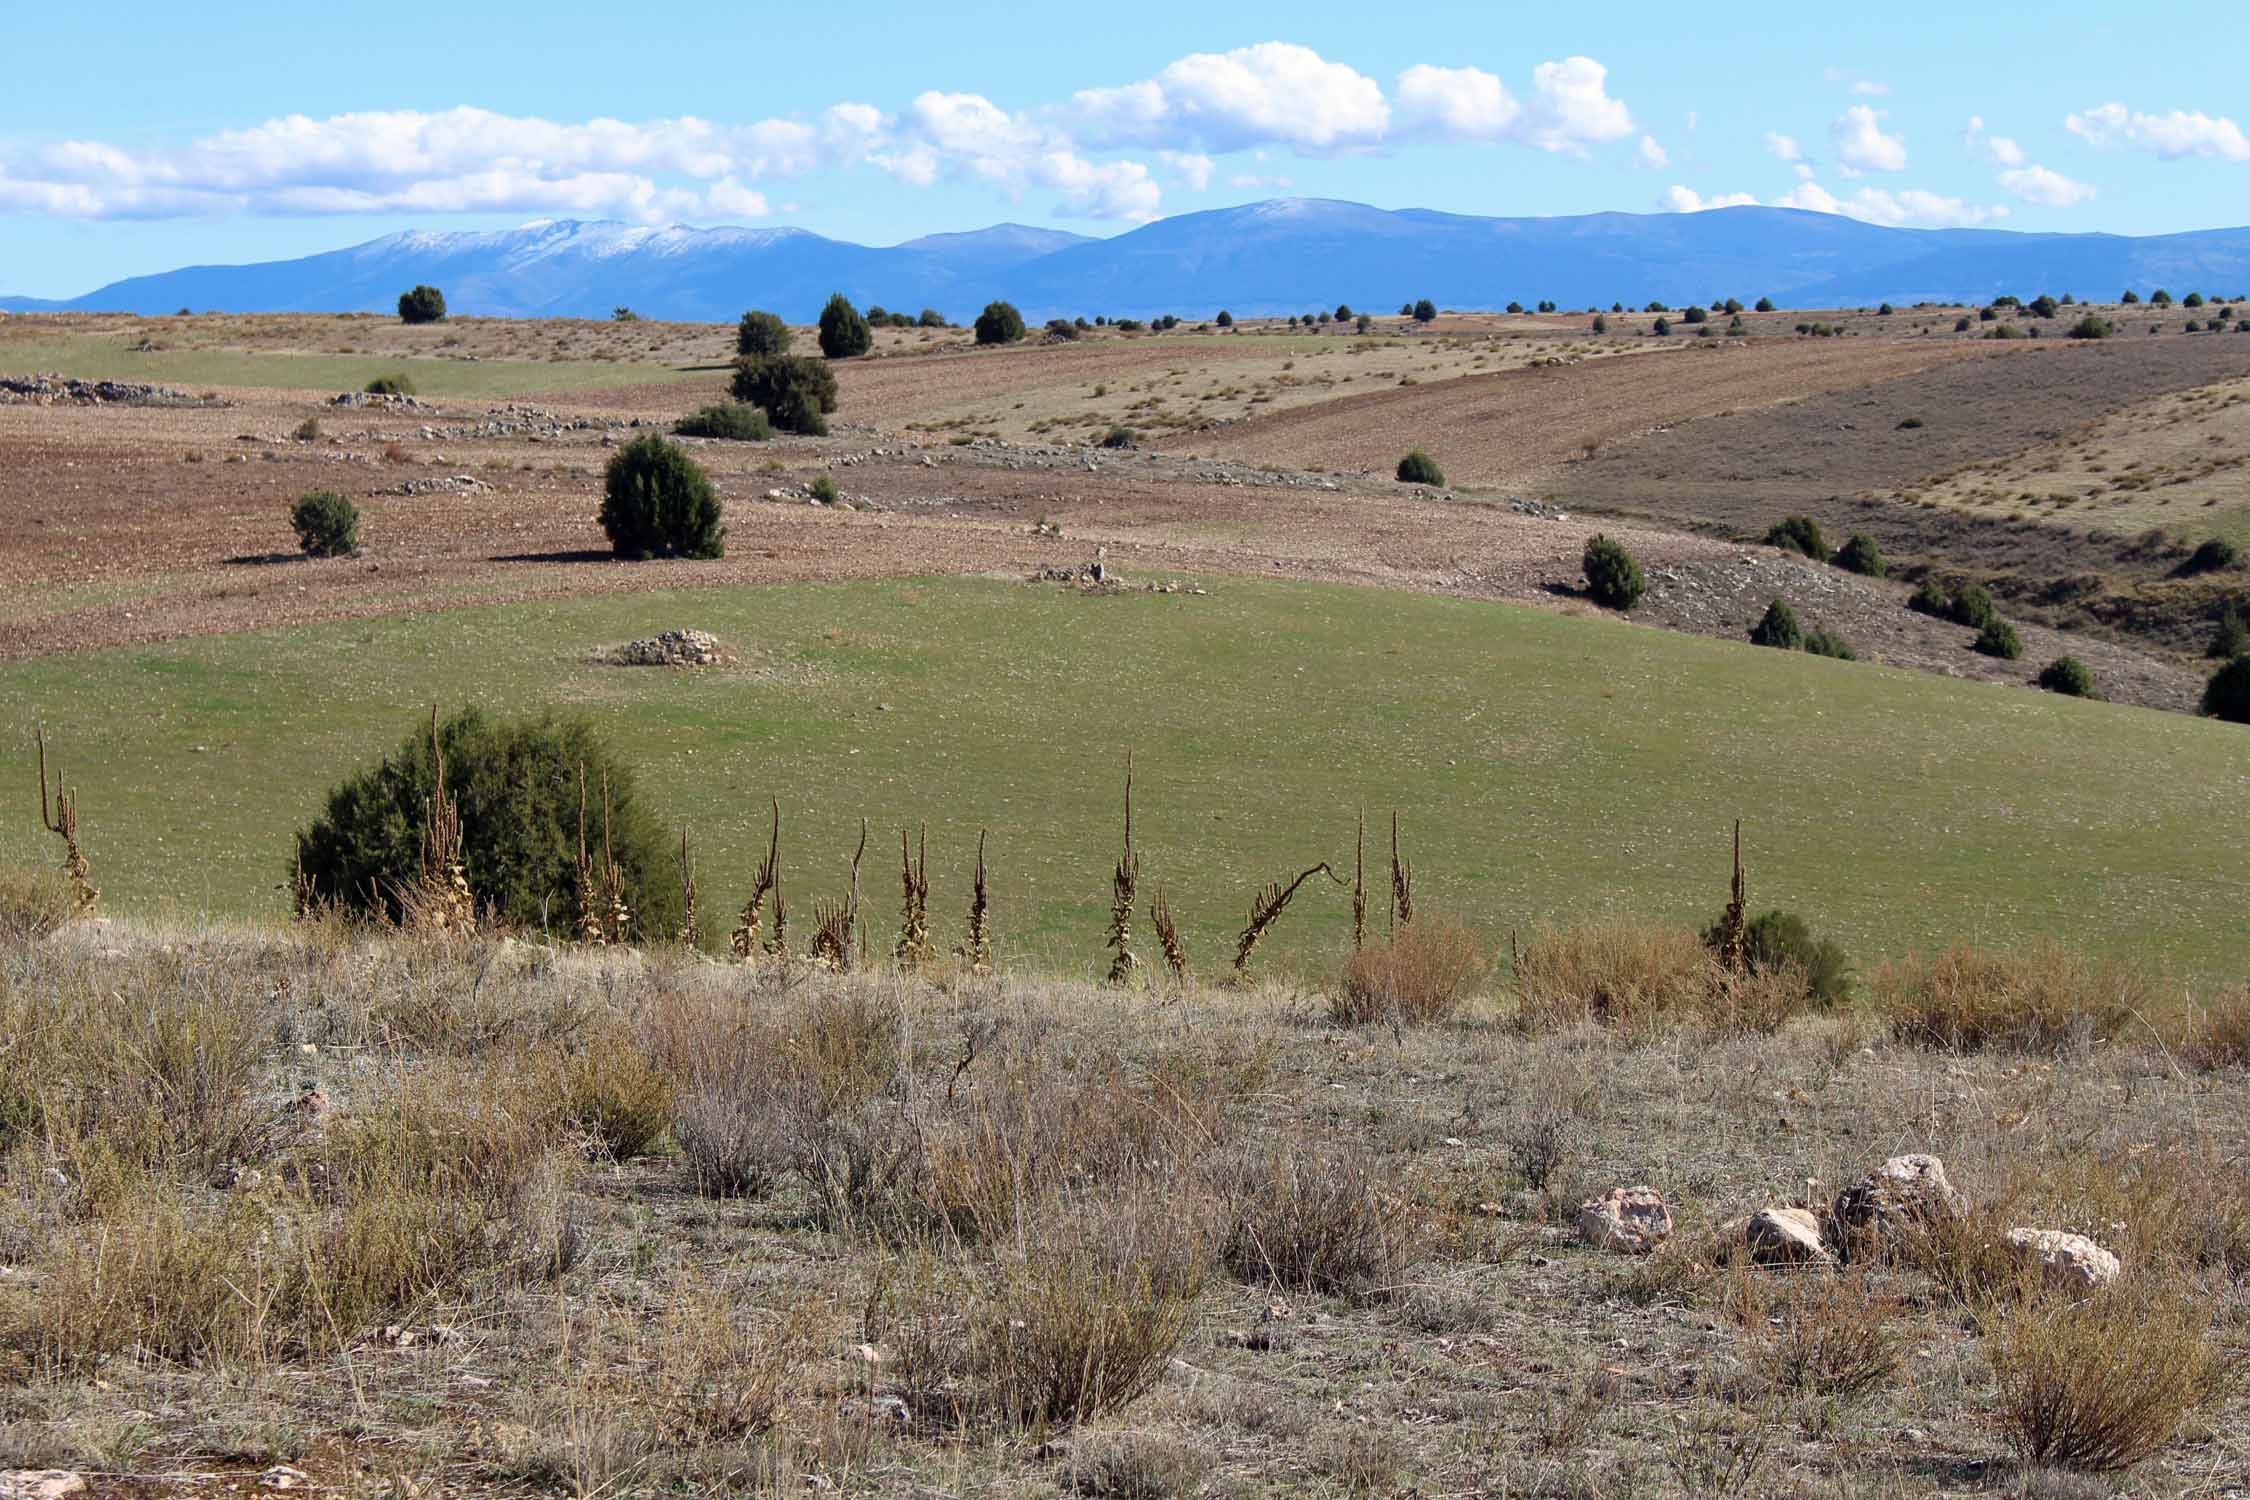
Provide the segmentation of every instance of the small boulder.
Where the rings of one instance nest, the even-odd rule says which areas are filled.
[[[1835,1259],[1823,1243],[1819,1220],[1810,1210],[1792,1207],[1767,1207],[1742,1222],[1740,1240],[1758,1265],[1827,1264]]]
[[[84,1478],[75,1472],[56,1469],[42,1470],[14,1470],[0,1471],[0,1500],[58,1500],[62,1497],[86,1493],[87,1487]]]
[[[2007,1242],[2028,1263],[2036,1263],[2046,1284],[2060,1290],[2085,1291],[2113,1282],[2121,1273],[2121,1264],[2115,1255],[2084,1236],[2063,1231],[2020,1227],[2008,1231]]]
[[[1596,1248],[1621,1254],[1643,1254],[1653,1251],[1672,1235],[1673,1221],[1665,1200],[1658,1191],[1648,1186],[1615,1187],[1599,1198],[1586,1200],[1579,1210],[1575,1226],[1582,1240]]]
[[[1958,1199],[1939,1157],[1917,1153],[1895,1156],[1837,1195],[1830,1213],[1830,1236],[1847,1256],[1858,1242],[1880,1242],[1950,1213]]]

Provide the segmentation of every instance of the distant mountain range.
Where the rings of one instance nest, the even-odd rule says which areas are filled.
[[[1424,296],[1447,308],[1488,309],[1552,299],[1566,308],[1769,296],[1784,306],[1813,307],[2061,294],[2109,300],[2128,288],[2234,296],[2250,286],[2250,227],[2147,237],[1885,228],[1838,216],[1756,206],[1683,213],[1494,219],[1421,210],[1389,211],[1333,200],[1286,199],[1164,218],[1106,240],[1011,224],[875,249],[794,229],[646,228],[607,222],[545,221],[498,233],[407,232],[296,260],[232,267],[195,267],[125,280],[65,302],[0,297],[0,310],[392,312],[399,292],[425,281],[444,289],[451,311],[471,315],[604,317],[621,305],[653,318],[725,322],[756,306],[808,321],[831,292],[910,313],[931,306],[958,321],[995,297],[1014,301],[1034,321],[1054,316],[1281,315],[1349,305],[1386,312]]]

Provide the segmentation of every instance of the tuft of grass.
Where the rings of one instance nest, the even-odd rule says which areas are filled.
[[[2183,1419],[2217,1393],[2224,1373],[2221,1358],[2209,1335],[2209,1314],[2191,1296],[2160,1289],[2136,1294],[2111,1290],[2083,1301],[2041,1300],[2014,1310],[1987,1333],[1997,1389],[1997,1417],[2012,1446],[2030,1463],[2096,1473],[2120,1473],[2165,1446]]]
[[[664,1135],[674,1115],[674,1082],[636,1041],[621,1030],[590,1036],[562,1070],[562,1106],[565,1116],[616,1161],[628,1160],[645,1153]]]
[[[1398,928],[1382,944],[1362,948],[1348,956],[1329,999],[1329,1017],[1339,1025],[1353,1026],[1389,1020],[1398,1024],[1426,1024],[1448,1020],[1459,1008],[1464,992],[1482,970],[1483,960],[1476,934],[1466,924],[1443,914],[1424,914]]]
[[[1898,1039],[1919,1046],[1966,1052],[2000,1048],[2039,1052],[2112,1040],[2137,1016],[2151,1010],[2156,991],[2149,977],[2117,960],[2096,959],[2047,943],[2020,954],[1986,952],[1959,943],[1933,959],[1914,958],[1879,966],[1870,982],[1876,1005]]]
[[[1781,1391],[1845,1400],[1863,1399],[1894,1379],[1902,1359],[1902,1341],[1894,1325],[1900,1304],[1875,1292],[1865,1274],[1815,1278],[1788,1278],[1769,1298],[1755,1279],[1743,1278],[1735,1308],[1754,1354],[1753,1362]]]
[[[1240,1161],[1227,1179],[1231,1220],[1220,1251],[1227,1268],[1244,1281],[1296,1291],[1365,1297],[1397,1289],[1424,1253],[1427,1234],[1422,1216],[1388,1190],[1389,1174],[1369,1156],[1349,1148],[1323,1154],[1291,1147]]]
[[[1813,1000],[1804,969],[1786,960],[1730,973],[1691,930],[1620,922],[1605,922],[1540,932],[1517,960],[1518,1024],[1531,1031],[1544,1031],[1585,1024],[1598,1025],[1637,1039],[1680,1027],[1716,1032],[1769,1033],[1812,1006]]]

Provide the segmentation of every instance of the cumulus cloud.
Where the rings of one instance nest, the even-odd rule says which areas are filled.
[[[1790,136],[1769,130],[1763,137],[1767,150],[1781,161],[1794,164],[1804,161],[1804,154],[1798,141]]]
[[[1208,188],[1216,170],[1216,164],[1210,156],[1198,153],[1186,153],[1171,151],[1160,151],[1159,157],[1170,169],[1178,182],[1192,191],[1203,191]]]
[[[1643,134],[1640,139],[1638,149],[1639,160],[1642,165],[1653,169],[1666,167],[1669,163],[1669,155],[1665,148],[1651,136]]]
[[[1755,205],[1758,201],[1754,194],[1736,193],[1706,197],[1686,186],[1674,184],[1658,199],[1658,207],[1671,212],[1690,213],[1719,208]]]
[[[1196,53],[1168,65],[1155,78],[1122,86],[1084,90],[1075,94],[1070,112],[1088,141],[1110,145],[1136,144],[1224,152],[1272,142],[1314,152],[1374,145],[1389,127],[1390,107],[1379,84],[1347,65],[1326,60],[1310,48],[1284,42],[1266,42],[1220,54]]]
[[[1592,58],[1575,56],[1535,67],[1529,98],[1518,100],[1495,75],[1473,67],[1453,68],[1419,65],[1400,74],[1397,91],[1400,120],[1405,133],[1416,138],[1459,142],[1514,143],[1558,153],[1582,153],[1590,146],[1612,142],[1635,133],[1630,108],[1607,93],[1607,68]],[[1642,158],[1661,148],[1644,136]]]
[[[2035,164],[2001,171],[1996,178],[2003,188],[2026,201],[2052,208],[2075,207],[2097,196],[2097,188]]]
[[[2198,111],[2176,110],[2160,115],[2128,110],[2122,103],[2110,102],[2091,110],[2066,115],[2065,128],[2098,147],[2120,146],[2148,152],[2168,161],[2192,157],[2239,162],[2250,161],[2250,139],[2231,118],[2210,116]]]
[[[1907,149],[1902,138],[1882,130],[1883,113],[1863,104],[1848,107],[1831,127],[1830,136],[1839,160],[1849,169],[1861,172],[1871,171],[1892,172],[1903,170],[1907,164]]]
[[[1803,180],[1788,194],[1773,200],[1773,206],[1842,215],[1889,227],[1974,227],[2008,216],[2005,206],[1984,206],[1918,189],[1891,191],[1866,187],[1841,200],[1814,181]]]
[[[1447,140],[1496,142],[1507,139],[1522,118],[1524,108],[1495,75],[1474,67],[1449,68],[1417,64],[1400,75],[1397,87],[1399,112],[1406,127],[1413,132]]]

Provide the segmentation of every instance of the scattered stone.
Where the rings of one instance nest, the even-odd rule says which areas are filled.
[[[1933,1155],[1914,1153],[1894,1157],[1837,1195],[1830,1214],[1830,1235],[1847,1257],[1856,1239],[1884,1240],[1949,1214],[1958,1200],[1941,1160]]]
[[[493,487],[469,474],[410,479],[374,493],[389,496],[412,496],[437,493],[479,494],[491,493]]]
[[[1819,1222],[1810,1210],[1792,1207],[1767,1207],[1741,1222],[1740,1239],[1758,1265],[1830,1264],[1834,1258],[1823,1243]]]
[[[342,408],[370,408],[394,411],[420,411],[432,409],[414,396],[397,393],[373,393],[357,391],[342,393],[331,399],[331,406]]]
[[[0,1471],[0,1500],[57,1500],[61,1497],[86,1493],[87,1487],[84,1478],[75,1472],[56,1469]]]
[[[1582,1240],[1596,1248],[1622,1254],[1643,1254],[1653,1251],[1672,1235],[1673,1221],[1663,1195],[1649,1186],[1615,1187],[1599,1198],[1583,1201],[1575,1224]]]
[[[275,1465],[262,1473],[257,1482],[262,1489],[289,1490],[302,1488],[309,1484],[309,1475],[304,1471],[289,1465]]]
[[[2036,1262],[2047,1285],[2064,1290],[2084,1291],[2115,1281],[2121,1273],[2121,1264],[2115,1255],[2084,1236],[2063,1231],[2020,1227],[2008,1231],[2007,1242],[2028,1262]]]
[[[615,665],[689,667],[719,664],[726,660],[718,638],[706,632],[688,629],[667,631],[654,638],[633,641],[616,649],[608,659]]]
[[[86,381],[45,374],[12,377],[0,376],[0,404],[59,405],[110,405],[218,408],[231,403],[217,396],[198,396],[165,386],[107,381]]]

